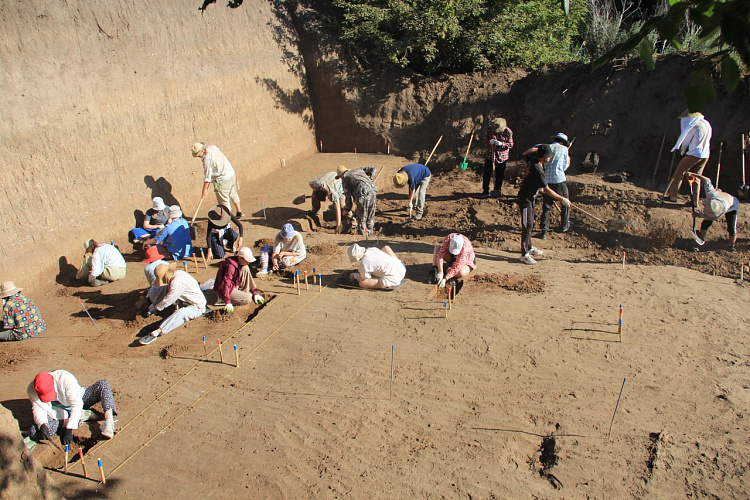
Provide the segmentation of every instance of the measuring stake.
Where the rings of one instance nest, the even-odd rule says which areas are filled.
[[[239,365],[238,348],[236,344],[235,343],[234,348],[236,364],[235,366],[238,367]]]
[[[452,281],[448,289],[448,309],[451,310],[452,310],[452,303],[451,294],[453,286],[453,285]]]
[[[395,348],[395,344],[392,344],[392,352],[391,367],[390,384],[390,388],[389,399],[391,399],[392,395],[392,391],[394,372],[394,364]]]
[[[444,302],[445,316],[446,320],[448,316],[448,303],[446,302]]]
[[[103,467],[101,458],[98,458],[98,465],[100,473],[101,481],[102,484],[106,484],[106,480]]]
[[[319,292],[322,292],[322,274],[319,274],[318,276]]]
[[[207,350],[206,341],[206,337],[204,334],[203,339],[204,355],[207,360]]]
[[[223,364],[224,362],[224,360],[222,348],[222,344],[220,339],[217,339],[218,346],[220,354],[221,363]]]
[[[82,306],[84,310],[91,320],[94,325],[98,331],[101,331],[93,318],[87,309],[85,305],[81,299],[79,299],[79,302]]]
[[[391,144],[389,142],[387,145],[387,154],[390,154],[390,148]]]
[[[320,152],[323,152],[323,142],[322,140],[319,142],[320,146]]]
[[[623,391],[625,383],[626,383],[626,378],[625,376],[621,389],[620,394],[619,394],[615,410],[614,411],[609,430],[609,434],[608,436],[611,440],[611,436],[612,428],[619,405]]]
[[[85,477],[88,478],[87,473],[87,471],[84,459],[83,450],[82,448],[79,448],[78,453],[79,453],[79,457],[82,465],[83,471]]]
[[[624,270],[625,270],[626,254],[625,250],[624,252],[623,250],[622,268]]]
[[[309,290],[308,277],[308,272],[306,271],[304,271],[304,278],[306,286],[306,290]]]
[[[264,217],[264,219],[267,219],[266,214],[266,210],[263,197],[261,197],[263,211]]]
[[[317,283],[316,274],[316,268],[313,268],[312,273],[313,284],[315,284]]]
[[[184,270],[187,274],[188,272],[189,274],[188,267],[187,261],[183,260],[183,264]]]
[[[69,446],[67,443],[64,448],[65,456],[65,463],[64,470],[65,474],[68,474],[69,451]]]
[[[207,263],[205,255],[203,249],[201,248],[200,250],[201,254],[204,264],[204,269],[207,269]]]
[[[196,272],[197,275],[199,271],[199,269],[197,259],[195,252],[193,252],[193,256]]]
[[[623,306],[624,305],[620,304],[619,317],[618,331],[619,341],[622,342],[622,335],[623,315]]]

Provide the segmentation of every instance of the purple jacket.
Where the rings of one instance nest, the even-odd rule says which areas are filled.
[[[241,267],[237,255],[224,259],[219,268],[213,289],[217,296],[227,303],[230,303],[230,295],[234,289],[238,288]]]

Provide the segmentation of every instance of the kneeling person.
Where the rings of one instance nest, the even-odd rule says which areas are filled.
[[[444,287],[447,281],[454,278],[458,279],[466,276],[476,268],[476,257],[471,241],[465,236],[458,233],[451,233],[446,237],[441,245],[434,247],[433,258],[433,262],[435,277],[435,281],[440,288]]]
[[[386,245],[382,250],[374,247],[365,249],[356,243],[350,246],[347,253],[351,262],[359,262],[359,271],[352,274],[353,279],[356,279],[360,287],[383,289],[393,288],[401,284],[406,272],[406,268],[404,262],[398,259],[390,247]]]
[[[215,280],[214,291],[222,302],[226,305],[226,310],[233,312],[233,305],[244,305],[252,303],[262,304],[265,298],[257,292],[255,282],[248,265],[256,260],[248,247],[241,247],[235,257],[227,257],[220,266]]]

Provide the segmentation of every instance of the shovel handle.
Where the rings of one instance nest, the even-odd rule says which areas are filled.
[[[470,151],[471,146],[474,134],[474,130],[472,129],[470,137],[470,140],[467,149],[464,159],[465,162],[467,157]]]
[[[442,135],[441,135],[433,148],[424,165],[427,166],[427,164],[430,160],[435,151],[440,143],[443,137]]]
[[[589,212],[571,203],[571,207],[576,209],[582,212],[595,219],[603,224],[606,224],[606,222]]]
[[[195,212],[194,216],[192,217],[190,225],[192,226],[193,225],[201,206],[204,198],[201,198],[201,199]]]

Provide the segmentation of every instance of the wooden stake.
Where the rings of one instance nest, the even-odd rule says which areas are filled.
[[[322,274],[319,274],[318,276],[319,292],[322,292]]]
[[[206,337],[204,334],[203,339],[204,355],[207,360],[207,350],[206,341]]]
[[[225,362],[224,360],[221,341],[220,339],[217,339],[218,346],[220,354],[221,363],[223,364]]]
[[[101,481],[102,484],[106,484],[106,480],[103,467],[101,458],[98,458],[98,465],[100,473]]]
[[[391,367],[390,384],[390,388],[389,399],[391,399],[392,395],[392,391],[394,372],[394,362],[395,348],[395,344],[392,344],[392,352]]]
[[[620,304],[619,317],[618,331],[619,341],[622,342],[622,335],[623,315],[623,306],[624,305]]]
[[[67,443],[64,448],[65,457],[65,461],[64,470],[65,474],[68,474],[69,451],[69,446]]]
[[[299,270],[295,271],[296,284],[297,290],[297,295],[300,295],[301,293],[300,281],[299,276]]]
[[[308,274],[307,271],[304,271],[304,281],[305,279],[306,290],[309,290],[308,278]]]
[[[82,465],[83,471],[85,477],[88,478],[86,465],[85,462],[82,448],[79,448],[78,453],[79,453],[79,457]]]
[[[188,268],[187,261],[185,261],[183,260],[184,271],[187,273],[189,273]]]
[[[444,302],[445,316],[446,319],[448,316],[448,303],[446,302]]]
[[[201,254],[204,264],[204,269],[207,269],[207,263],[205,255],[203,249],[201,248],[200,250]]]
[[[448,309],[451,310],[452,310],[452,301],[451,294],[453,286],[453,285],[452,281],[448,289]]]
[[[313,284],[315,284],[317,283],[316,274],[316,268],[313,268],[312,273]]]
[[[623,254],[622,267],[623,271],[625,270],[626,254],[625,250],[624,252],[623,250]]]
[[[199,269],[197,259],[195,252],[193,252],[193,258],[195,266],[196,272],[197,275],[199,271]]]
[[[234,345],[235,359],[236,363],[235,366],[238,367],[239,365],[238,348],[236,344]]]
[[[619,394],[615,410],[614,411],[609,430],[608,438],[611,439],[611,436],[612,428],[619,405],[623,391],[625,383],[626,383],[626,378],[625,376],[621,389],[620,394]]]

